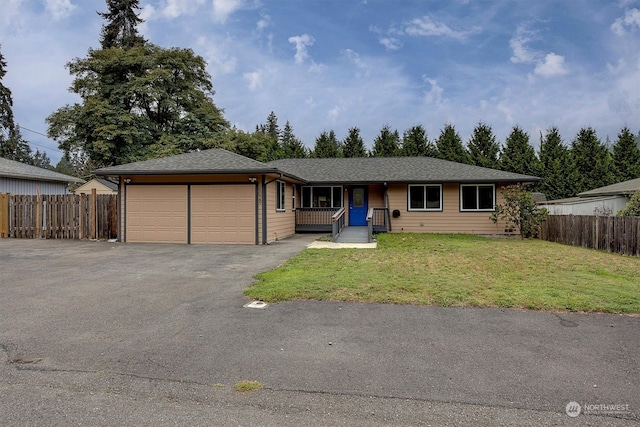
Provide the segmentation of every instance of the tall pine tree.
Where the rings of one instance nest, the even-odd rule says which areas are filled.
[[[534,176],[539,175],[539,160],[536,155],[535,150],[529,141],[529,135],[518,126],[514,126],[510,134],[507,138],[502,152],[500,156],[500,170]]]
[[[213,86],[203,58],[194,54],[193,50],[174,48],[166,49],[136,39],[136,31],[130,27],[138,22],[130,16],[137,6],[137,1],[109,2],[110,13],[115,6],[127,9],[116,15],[115,27],[120,28],[114,38],[110,29],[102,37],[114,46],[105,49],[89,50],[88,58],[72,60],[67,66],[74,79],[71,90],[80,96],[82,102],[62,107],[48,117],[48,133],[71,158],[75,153],[88,159],[96,167],[109,166],[220,146],[224,141],[229,125],[213,102]],[[105,14],[107,20],[112,14]],[[105,28],[110,28],[111,20]]]
[[[104,13],[98,12],[98,14],[108,22],[103,26],[100,40],[102,49],[108,49],[113,47],[117,47],[125,49],[131,48],[137,45],[141,45],[145,43],[145,39],[138,34],[137,26],[145,21],[139,17],[137,11],[140,9],[139,4],[139,0],[106,0],[108,12]]]
[[[317,139],[316,138],[315,146],[311,154],[311,157],[318,158],[334,158],[341,157],[341,149],[340,144],[336,137],[335,133],[332,129],[330,132],[323,131]]]
[[[294,135],[292,126],[290,124],[288,120],[285,124],[284,128],[280,135],[280,143],[282,151],[282,158],[303,158],[307,157],[307,151],[302,142]]]
[[[360,134],[360,129],[356,127],[353,127],[349,129],[347,137],[343,140],[342,149],[343,155],[345,158],[362,157],[367,157],[367,151],[365,147],[364,142]]]
[[[553,127],[548,129],[545,136],[541,135],[539,156],[540,160],[540,176],[543,180],[537,184],[537,190],[545,194],[547,200],[556,200],[570,197],[575,194],[575,184],[577,176],[573,162],[571,160],[568,148],[564,145],[557,127]]]
[[[400,138],[397,130],[392,131],[388,125],[385,125],[381,130],[374,140],[371,156],[374,157],[394,157],[400,155]]]
[[[436,141],[437,154],[438,158],[455,162],[469,164],[470,162],[469,154],[463,145],[462,139],[452,124],[447,123],[443,129],[442,129],[440,134]]]
[[[422,125],[417,125],[410,128],[403,133],[401,155],[409,157],[436,157],[437,151],[433,145],[428,140],[426,131]]]
[[[0,50],[0,157],[25,163],[34,164],[30,148],[27,142],[22,137],[19,126],[14,121],[12,91],[2,83],[6,72],[6,62]]]
[[[489,125],[481,122],[475,127],[471,138],[468,144],[468,148],[470,156],[470,163],[474,165],[489,168],[498,169],[499,167],[498,156],[500,148],[492,129]]]
[[[640,150],[633,135],[628,127],[624,127],[618,135],[618,138],[613,146],[613,170],[616,182],[620,182],[638,178],[640,178]]]
[[[571,156],[577,172],[576,189],[576,193],[582,192],[612,184],[614,180],[610,153],[606,146],[598,138],[595,130],[590,127],[580,129],[571,146]]]

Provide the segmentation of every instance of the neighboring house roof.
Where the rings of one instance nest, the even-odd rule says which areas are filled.
[[[640,178],[634,179],[618,183],[606,186],[583,192],[578,194],[579,197],[592,197],[596,196],[617,195],[631,195],[640,189]]]
[[[101,185],[112,191],[118,192],[118,184],[108,180],[99,178],[95,178],[76,188],[76,192],[91,188],[96,187],[96,183]]]
[[[605,201],[609,200],[616,199],[616,196],[598,196],[592,197],[587,198],[583,197],[574,197],[562,199],[552,200],[547,201],[537,202],[538,205],[564,205],[586,203],[590,203],[600,201]]]
[[[46,169],[37,167],[20,162],[3,158],[0,158],[0,177],[30,180],[49,181],[72,183],[83,183],[84,180],[74,177],[56,172]]]
[[[118,184],[111,181],[99,178],[94,179],[103,185],[114,191],[118,191]]]
[[[281,171],[272,166],[220,148],[187,153],[179,155],[109,167],[99,169],[94,172],[98,175],[109,176],[134,175],[182,174],[243,174],[280,173]],[[296,175],[291,178],[299,179]]]
[[[536,177],[469,165],[428,157],[391,157],[385,158],[368,157],[364,158],[326,158],[286,159],[269,162],[268,165],[301,177],[312,183],[387,183],[462,182],[535,182],[541,179]]]

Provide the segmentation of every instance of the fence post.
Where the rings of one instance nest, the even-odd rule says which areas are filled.
[[[98,240],[97,227],[97,221],[98,217],[97,210],[97,193],[96,188],[92,188],[91,193],[91,202],[92,214],[91,218],[92,222],[92,239]]]
[[[10,215],[9,206],[9,194],[0,194],[0,238],[9,237],[9,213]]]

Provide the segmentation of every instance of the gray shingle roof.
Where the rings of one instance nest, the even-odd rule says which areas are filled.
[[[533,182],[541,180],[536,177],[480,167],[427,157],[402,157],[380,158],[371,158],[303,159],[291,159],[277,160],[266,164],[303,178],[312,183],[379,183],[386,182],[390,183],[461,182]]]
[[[219,148],[104,168],[96,170],[95,174],[105,176],[167,174],[219,174],[242,173],[279,173],[311,183],[389,183],[400,182],[404,183],[419,182],[535,182],[540,178],[524,175],[457,163],[428,157],[356,158],[322,159],[311,158],[305,159],[286,159],[263,163]]]
[[[97,181],[103,185],[104,185],[110,189],[116,191],[118,190],[118,184],[108,180],[104,179],[97,178],[96,181]]]
[[[583,197],[589,197],[611,195],[630,195],[634,193],[640,189],[640,178],[630,180],[610,185],[579,193],[578,196]]]
[[[108,176],[156,174],[189,174],[220,173],[224,174],[235,173],[268,173],[279,172],[273,167],[266,164],[220,148],[206,150],[162,158],[103,168],[94,171],[98,175]]]
[[[82,183],[85,182],[81,179],[42,168],[37,167],[16,161],[3,158],[0,158],[0,176],[10,178],[35,180],[44,181],[51,181],[73,183]]]

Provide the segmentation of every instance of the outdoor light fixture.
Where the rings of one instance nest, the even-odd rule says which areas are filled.
[[[131,183],[131,179],[129,178],[125,178],[124,181],[125,184],[127,184]]]
[[[257,178],[255,177],[249,177],[249,181],[252,183],[255,183],[257,180]]]

